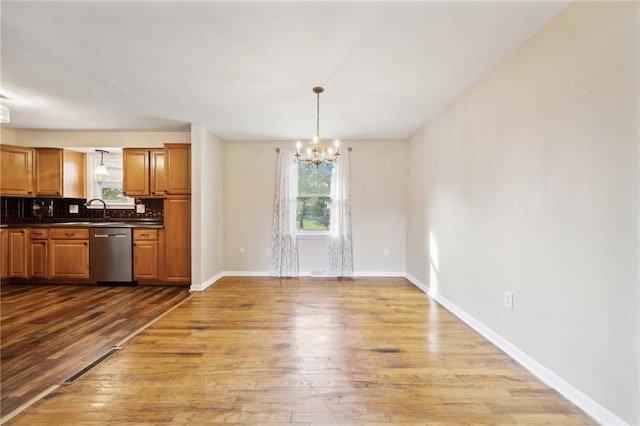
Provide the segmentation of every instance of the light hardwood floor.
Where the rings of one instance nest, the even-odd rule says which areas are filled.
[[[128,342],[123,350],[83,376],[73,385],[62,387],[9,422],[15,425],[54,424],[209,424],[476,424],[595,424],[589,417],[534,377],[511,359],[404,279],[358,279],[350,280],[225,278],[203,292],[197,293]]]

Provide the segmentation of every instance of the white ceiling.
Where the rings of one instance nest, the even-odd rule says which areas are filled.
[[[1,102],[11,108],[11,128],[76,129],[184,129],[189,122],[199,122],[223,139],[286,139],[309,138],[315,131],[315,96],[310,89],[317,84],[326,87],[321,99],[321,137],[349,139],[405,139],[564,8],[568,2],[455,2],[58,2],[17,2],[1,1],[1,72],[2,94],[10,98]]]

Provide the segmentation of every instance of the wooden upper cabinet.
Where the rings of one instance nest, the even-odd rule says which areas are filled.
[[[149,192],[150,184],[149,149],[125,148],[123,151],[123,191],[128,197],[143,196],[147,196],[151,193]]]
[[[123,188],[125,195],[132,197],[141,196],[164,196],[164,149],[126,148],[123,151]]]
[[[163,196],[165,192],[165,172],[164,149],[152,149],[149,151],[150,155],[150,196]]]
[[[50,196],[57,197],[63,195],[63,150],[56,148],[37,148],[34,150],[35,156],[35,173],[34,182],[36,196]]]
[[[86,173],[86,156],[84,153],[54,148],[34,148],[34,161],[35,167],[34,178],[35,196],[56,197],[84,198],[86,193],[85,189]]]
[[[9,145],[0,145],[0,195],[33,196],[33,149]]]
[[[165,191],[167,195],[179,195],[191,193],[191,144],[165,144],[164,149],[165,159]]]
[[[63,151],[63,194],[65,197],[76,198],[86,198],[86,154],[81,152],[66,150]]]

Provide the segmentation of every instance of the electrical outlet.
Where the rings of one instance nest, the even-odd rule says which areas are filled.
[[[245,249],[244,248],[240,248],[239,251],[240,254],[244,254],[245,253]]]
[[[77,205],[69,205],[69,213],[75,213],[75,214],[79,213],[79,206]]]
[[[510,309],[513,309],[513,293],[506,291],[504,291],[504,297],[503,295],[504,301],[504,306]]]
[[[390,255],[390,251],[387,247],[385,250],[384,248],[384,256],[388,256]]]
[[[143,204],[137,204],[136,207],[136,212],[139,213],[145,213],[145,205]]]

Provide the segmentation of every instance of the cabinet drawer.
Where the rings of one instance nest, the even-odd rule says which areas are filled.
[[[158,230],[156,229],[134,229],[134,241],[153,240],[157,240],[158,238]]]
[[[47,239],[48,237],[48,230],[46,229],[31,229],[29,232],[29,238],[32,239]]]
[[[89,239],[89,228],[59,228],[57,229],[50,229],[49,235],[51,239]]]

